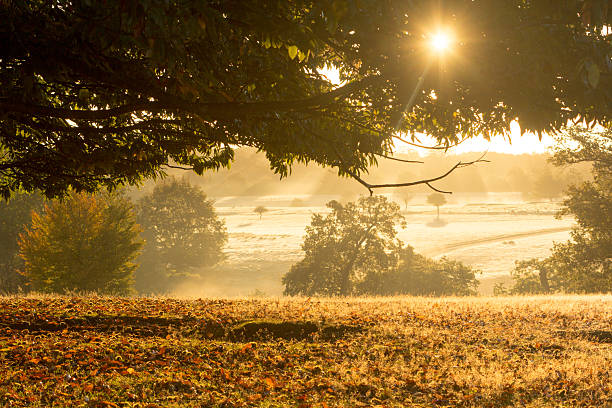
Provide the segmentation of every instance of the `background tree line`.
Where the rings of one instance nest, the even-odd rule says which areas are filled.
[[[0,281],[3,291],[13,291],[27,283],[30,289],[58,292],[85,290],[127,294],[134,288],[140,293],[158,293],[171,290],[176,283],[223,259],[222,248],[228,236],[223,221],[217,217],[212,203],[201,190],[184,179],[168,178],[133,204],[121,192],[90,194],[71,192],[62,199],[45,200],[38,194],[26,193],[15,194],[11,200],[0,202],[0,235],[3,244],[0,254]],[[399,294],[439,295],[475,293],[476,281],[474,271],[463,264],[445,259],[434,261],[417,254],[396,238],[396,227],[403,223],[400,207],[383,196],[373,196],[342,204],[335,201],[328,203],[329,214],[314,214],[303,243],[304,258],[292,267],[283,279],[286,294],[320,295]],[[575,215],[577,222],[569,242],[555,244],[551,257],[541,260],[534,259],[518,263],[513,273],[515,284],[510,293],[612,291],[612,131],[598,132],[576,127],[568,129],[559,139],[552,163],[559,166],[589,162],[592,166],[592,179],[569,188],[560,215]]]
[[[28,193],[16,194],[12,200],[0,204],[3,223],[0,235],[8,244],[2,254],[2,291],[9,292],[21,289],[59,293],[74,291],[90,291],[125,295],[136,292],[141,294],[168,293],[179,283],[224,259],[222,250],[227,238],[224,222],[217,216],[212,203],[199,188],[191,185],[183,179],[170,178],[156,185],[153,190],[133,203],[121,192],[91,194],[71,192],[61,199],[43,200],[40,195]],[[373,196],[343,205],[333,200],[328,205],[332,212],[326,216],[315,215],[304,242],[305,259],[292,267],[283,280],[288,295],[374,295],[397,294],[432,295],[474,295],[477,284],[473,269],[451,260],[433,261],[415,253],[396,238],[396,226],[404,223],[399,206],[382,196]]]

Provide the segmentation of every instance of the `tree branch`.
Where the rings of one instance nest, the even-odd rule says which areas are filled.
[[[481,157],[473,161],[465,162],[460,161],[442,175],[433,178],[418,180],[413,182],[378,184],[372,184],[365,181],[354,172],[345,168],[344,171],[361,184],[368,189],[368,190],[372,196],[374,189],[386,188],[405,187],[424,184],[433,190],[441,193],[452,194],[452,192],[438,189],[434,187],[431,183],[442,179],[448,176],[456,170],[456,169],[469,166],[481,162],[489,162],[488,160],[484,160],[485,152]]]
[[[397,158],[390,156],[382,154],[375,154],[386,159],[402,162],[407,163],[416,163],[421,164],[425,163],[423,161],[409,160]]]
[[[464,142],[468,138],[464,138],[457,142],[456,143],[445,146],[435,145],[437,146],[427,146],[408,141],[401,137],[396,135],[392,135],[392,137],[402,142],[415,147],[431,150],[443,150],[447,151],[449,149],[453,147],[455,147]]]
[[[232,118],[267,113],[301,111],[326,106],[357,91],[361,90],[379,80],[381,77],[373,76],[352,82],[328,92],[300,100],[286,101],[254,102],[192,103],[181,100],[145,101],[127,104],[109,109],[81,110],[61,108],[21,103],[13,101],[0,100],[0,111],[20,113],[35,116],[43,116],[77,120],[102,120],[129,113],[146,111],[150,112],[181,111],[197,115],[208,115],[223,118]]]

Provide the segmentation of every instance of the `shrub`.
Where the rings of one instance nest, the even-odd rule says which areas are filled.
[[[136,267],[133,261],[142,245],[138,236],[139,230],[129,202],[118,194],[90,195],[83,193],[72,193],[62,200],[54,200],[45,205],[42,213],[33,212],[31,225],[19,237],[20,255],[24,262],[23,272],[33,289],[45,292],[92,291],[115,294],[129,294],[132,278],[132,273]]]

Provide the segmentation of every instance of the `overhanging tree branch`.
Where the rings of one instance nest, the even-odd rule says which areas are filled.
[[[259,102],[248,102],[196,103],[188,102],[175,98],[167,98],[173,100],[155,101],[146,101],[131,103],[108,109],[69,109],[22,103],[9,100],[0,100],[0,112],[12,112],[35,116],[42,116],[78,120],[102,120],[126,114],[145,111],[158,113],[166,111],[174,111],[223,118],[230,118],[278,112],[284,112],[301,111],[323,107],[333,103],[337,100],[346,97],[355,92],[362,90],[382,79],[376,76],[371,76],[347,84],[325,93],[300,100]]]
[[[371,196],[374,189],[386,188],[405,187],[423,184],[427,185],[428,187],[437,192],[448,194],[452,194],[453,192],[441,190],[433,186],[431,183],[438,181],[448,176],[459,168],[465,167],[482,162],[490,162],[484,159],[487,152],[483,153],[478,159],[468,162],[464,162],[460,161],[442,175],[432,178],[419,180],[411,182],[401,183],[371,184],[364,180],[354,171],[350,170],[348,166],[346,166],[336,145],[331,145],[339,161],[336,166],[367,188]],[[323,138],[315,132],[301,124],[298,125],[307,132],[325,141],[325,139]],[[379,153],[378,155],[389,158],[391,157]],[[398,159],[400,161],[404,160]]]
[[[362,185],[367,188],[372,196],[374,189],[388,188],[405,187],[424,184],[433,190],[441,193],[452,194],[452,192],[438,189],[434,187],[431,183],[438,181],[448,176],[459,168],[465,167],[482,162],[490,162],[484,158],[486,151],[481,157],[473,161],[465,162],[460,161],[442,175],[432,178],[419,180],[411,182],[399,183],[371,184],[364,180],[357,174],[353,171],[344,168],[343,170]]]

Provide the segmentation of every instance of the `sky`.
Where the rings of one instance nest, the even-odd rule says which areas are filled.
[[[512,130],[511,141],[501,135],[493,136],[489,142],[482,137],[478,137],[469,139],[457,146],[449,149],[448,153],[453,154],[459,154],[469,152],[493,152],[515,154],[539,154],[548,152],[553,143],[553,139],[548,135],[544,134],[541,141],[536,134],[528,133],[521,135],[519,124],[514,121],[511,126]],[[398,141],[395,146],[398,153],[411,152],[415,151],[422,155],[426,155],[429,151],[425,149],[417,149]],[[435,145],[435,141],[425,135],[419,138],[423,145]]]

